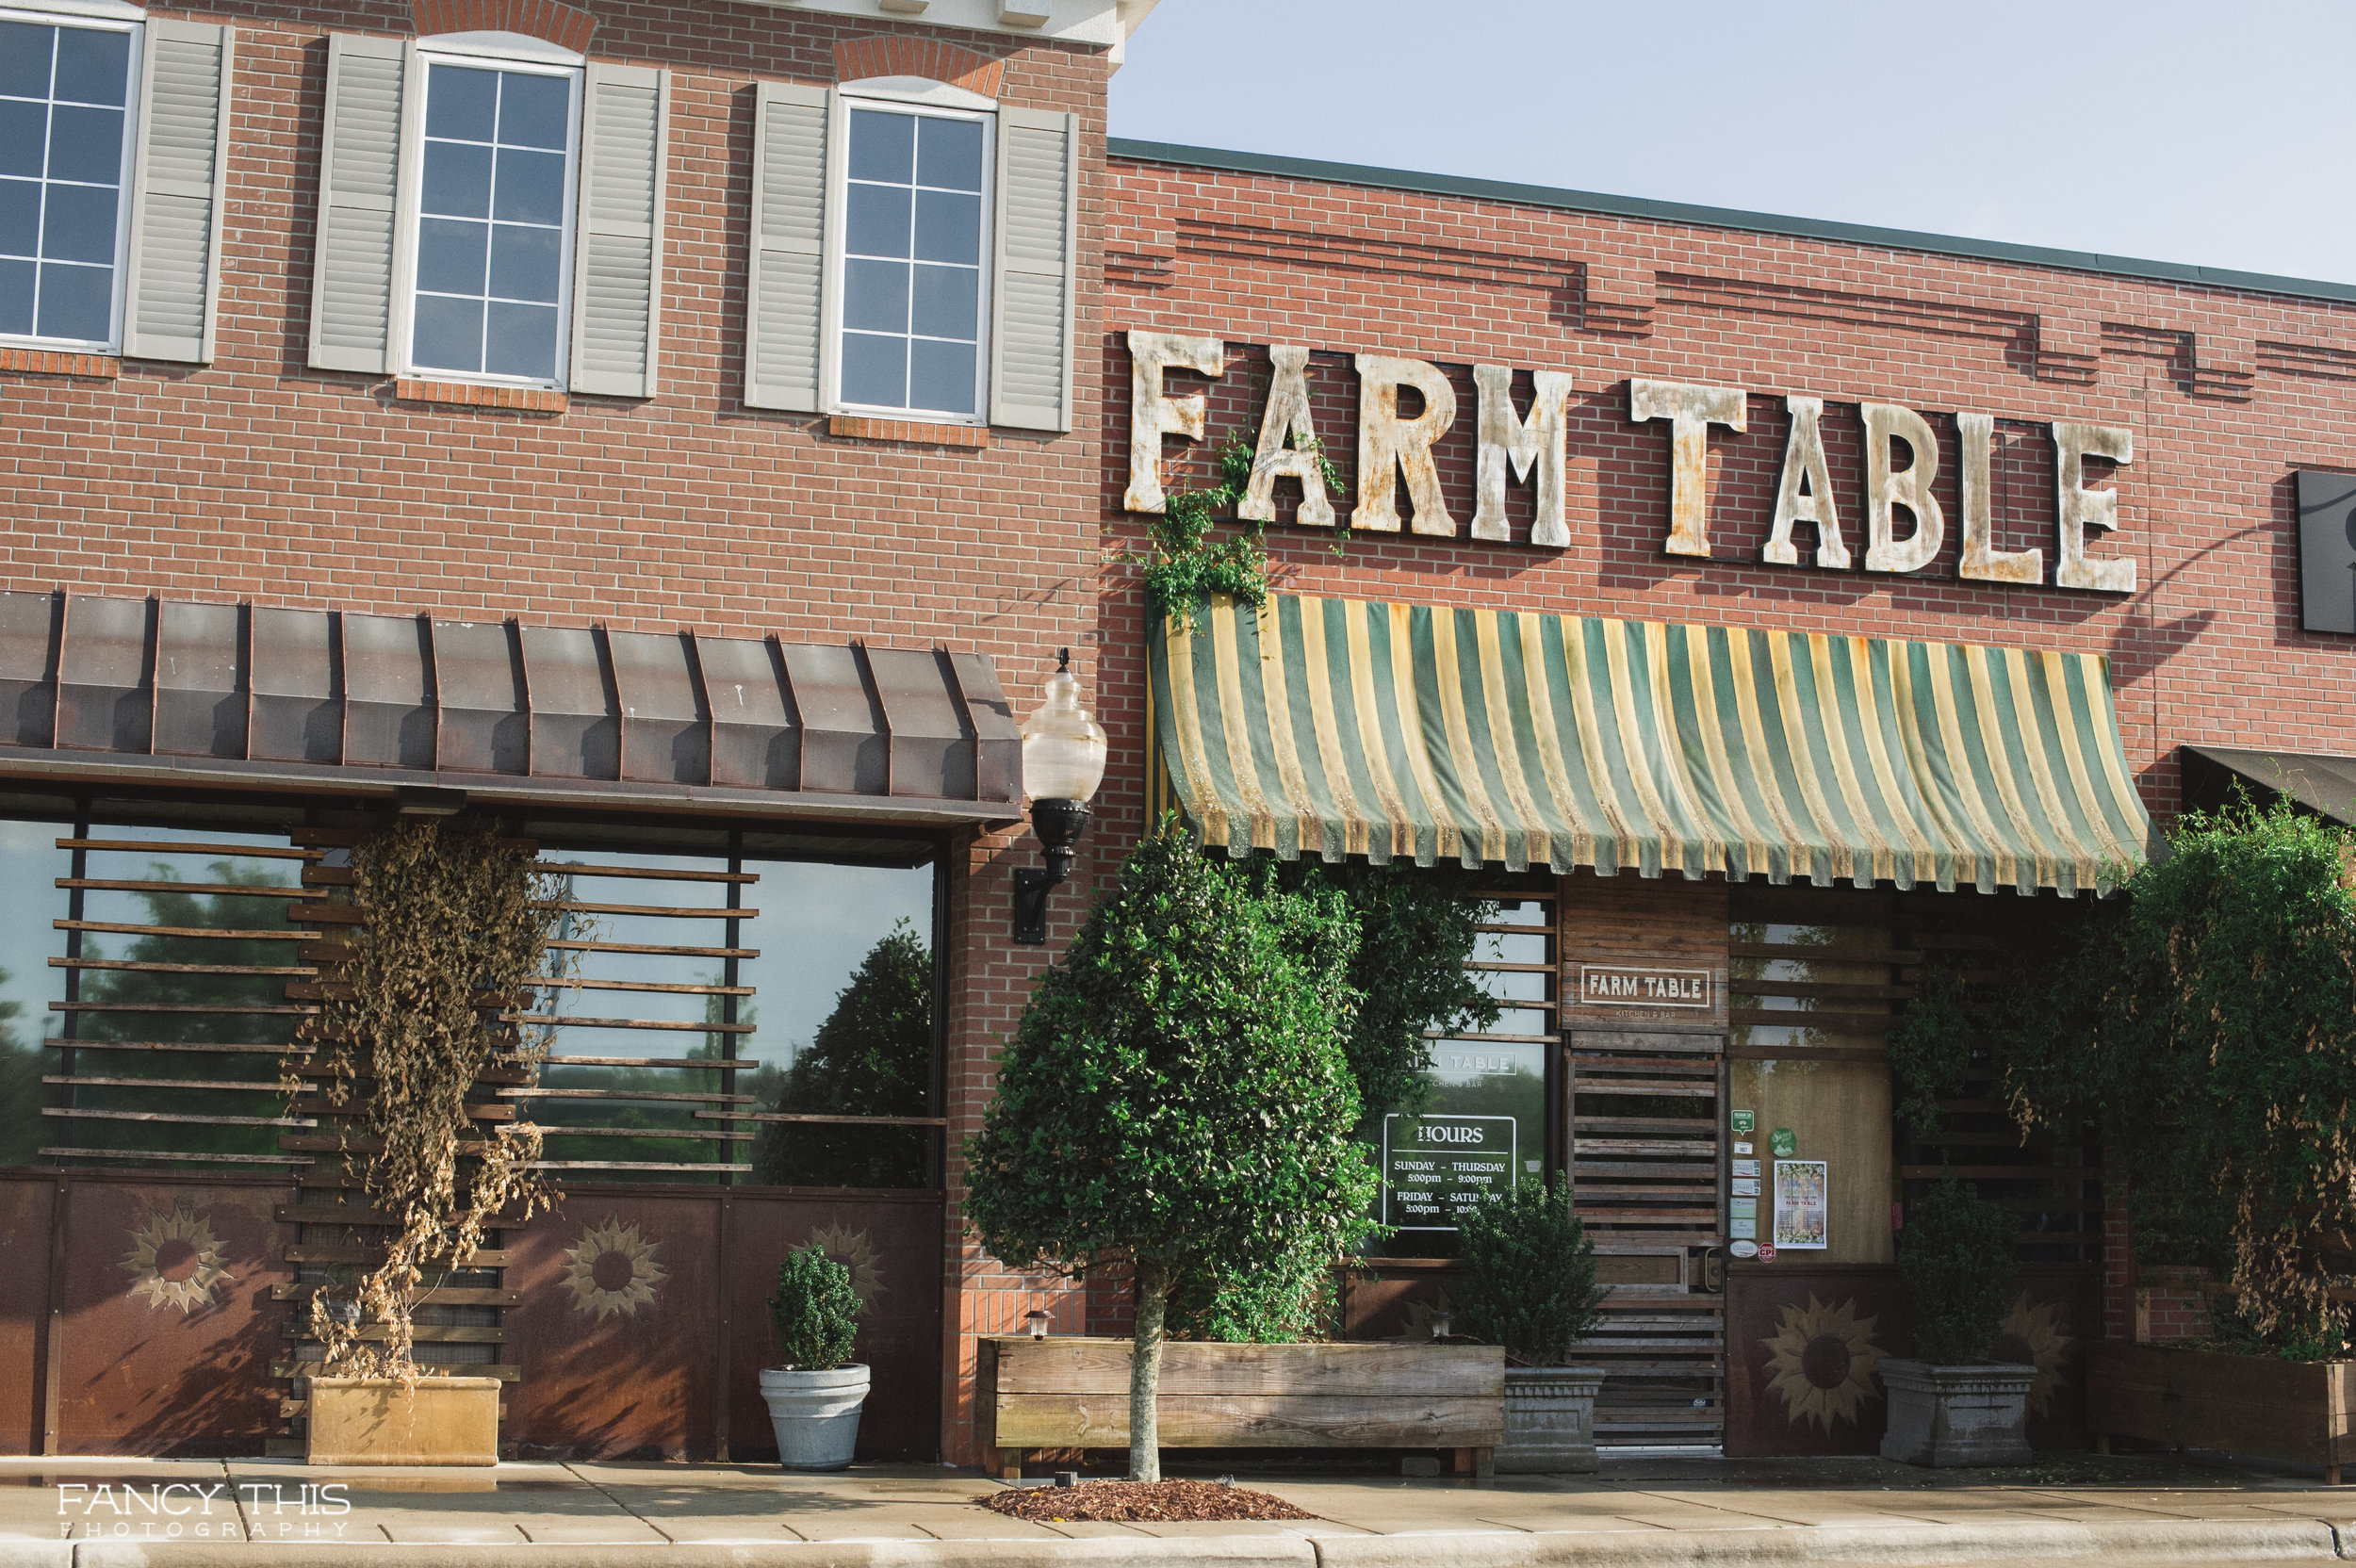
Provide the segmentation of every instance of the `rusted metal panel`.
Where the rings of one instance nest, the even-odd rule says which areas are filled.
[[[45,748],[54,744],[63,601],[57,594],[0,593],[0,744]]]
[[[42,1323],[46,1315],[53,1200],[56,1185],[53,1178],[16,1171],[0,1173],[0,1235],[11,1239],[10,1267],[0,1271],[0,1456],[41,1452]]]
[[[530,701],[530,771],[536,776],[609,779],[620,776],[621,708],[600,651],[601,635],[592,629],[526,627],[519,634]]]
[[[431,629],[423,617],[383,617],[344,612],[341,616],[346,690],[343,757],[346,763],[419,769],[434,767],[436,743],[434,670]]]
[[[250,665],[251,709],[248,754],[254,760],[332,764],[341,760],[343,716],[342,651],[329,612],[254,606],[250,612]]]
[[[1396,509],[1396,478],[1403,478],[1413,506],[1412,531],[1417,534],[1453,536],[1458,528],[1447,509],[1443,488],[1432,455],[1432,447],[1454,424],[1456,393],[1444,373],[1428,362],[1403,357],[1360,354],[1354,357],[1360,380],[1357,474],[1359,499],[1350,518],[1354,530],[1398,532],[1401,525]],[[1424,407],[1413,419],[1399,416],[1399,392],[1410,386],[1422,396]]]
[[[948,656],[975,739],[975,799],[1019,802],[1025,796],[1022,776],[1020,727],[990,661],[979,654],[964,653]]]
[[[634,780],[696,785],[711,783],[711,712],[701,691],[688,636],[682,633],[607,632],[606,638],[620,710],[620,776]]]
[[[253,1454],[277,1427],[278,1386],[266,1376],[287,1309],[270,1298],[272,1284],[292,1282],[292,1271],[277,1260],[272,1204],[287,1200],[288,1188],[164,1180],[95,1180],[76,1176],[69,1189],[59,1409],[61,1450],[67,1454],[173,1455]]]
[[[891,792],[889,733],[884,714],[869,688],[859,652],[852,647],[787,644],[780,646],[794,703],[802,720],[802,790],[885,795]]]
[[[529,690],[515,627],[506,622],[468,623],[435,620],[433,627],[435,689],[439,700],[438,767],[450,771],[521,775],[531,772],[531,729]]]
[[[71,596],[66,599],[56,743],[59,747],[138,753],[149,751],[154,713],[152,677],[155,628],[153,601]]]
[[[787,1251],[813,1244],[849,1268],[863,1304],[853,1353],[871,1367],[872,1382],[859,1430],[859,1451],[866,1459],[928,1461],[939,1457],[942,1396],[942,1303],[943,1211],[941,1194],[880,1197],[739,1188],[734,1194],[728,1298],[731,1322],[730,1410],[731,1457],[743,1462],[775,1458],[774,1433],[756,1384],[759,1368],[778,1364],[766,1300]]]
[[[908,796],[972,798],[975,788],[974,744],[960,711],[961,706],[943,654],[932,651],[870,647],[865,652],[889,732],[891,792]]]
[[[802,774],[799,721],[786,688],[785,665],[774,641],[698,637],[695,645],[711,715],[711,780],[713,785],[781,790],[799,790]]]
[[[247,755],[248,687],[243,610],[239,605],[164,601],[159,604],[155,672],[155,750],[159,753],[236,758]]]

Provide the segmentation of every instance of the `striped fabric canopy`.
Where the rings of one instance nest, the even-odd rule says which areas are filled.
[[[1193,622],[1172,617],[1149,637],[1153,805],[1181,805],[1207,843],[1280,854],[1530,866],[1812,881],[2102,890],[2143,858],[2150,823],[2131,780],[2101,655],[1275,596],[1257,612],[1219,600]]]

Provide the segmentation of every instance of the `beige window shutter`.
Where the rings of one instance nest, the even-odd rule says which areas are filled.
[[[663,225],[670,86],[668,71],[592,62],[585,74],[577,232],[575,241],[569,389],[576,393],[649,399],[657,392],[663,261]]]
[[[1066,432],[1072,428],[1072,346],[1074,332],[1078,142],[1076,116],[1006,106],[1000,110],[990,353],[990,423],[1014,428]]]
[[[221,242],[220,221],[228,148],[226,111],[233,71],[235,32],[230,26],[161,19],[148,23],[139,94],[139,139],[131,194],[123,350],[127,357],[202,363],[213,360]]]
[[[824,360],[823,287],[829,162],[836,153],[831,90],[773,81],[757,89],[749,274],[746,295],[744,396],[746,406],[813,412],[820,407]]]
[[[390,368],[389,348],[393,312],[396,205],[405,100],[406,49],[401,40],[337,34],[330,36],[314,256],[309,362],[313,368],[383,373]]]

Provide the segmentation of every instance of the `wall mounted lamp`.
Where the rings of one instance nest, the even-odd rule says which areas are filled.
[[[1044,682],[1046,703],[1023,725],[1023,761],[1025,789],[1031,798],[1030,820],[1041,847],[1046,868],[1018,868],[1015,873],[1014,939],[1018,943],[1041,944],[1045,939],[1047,906],[1051,890],[1068,878],[1077,844],[1089,821],[1088,804],[1102,778],[1108,756],[1105,732],[1080,704],[1078,681],[1070,672],[1070,649],[1058,649],[1058,669]]]

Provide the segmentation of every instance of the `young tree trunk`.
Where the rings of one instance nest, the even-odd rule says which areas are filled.
[[[1159,1481],[1157,1411],[1157,1396],[1167,1305],[1172,1283],[1167,1268],[1156,1261],[1141,1260],[1136,1266],[1137,1295],[1130,1397],[1130,1480]]]

